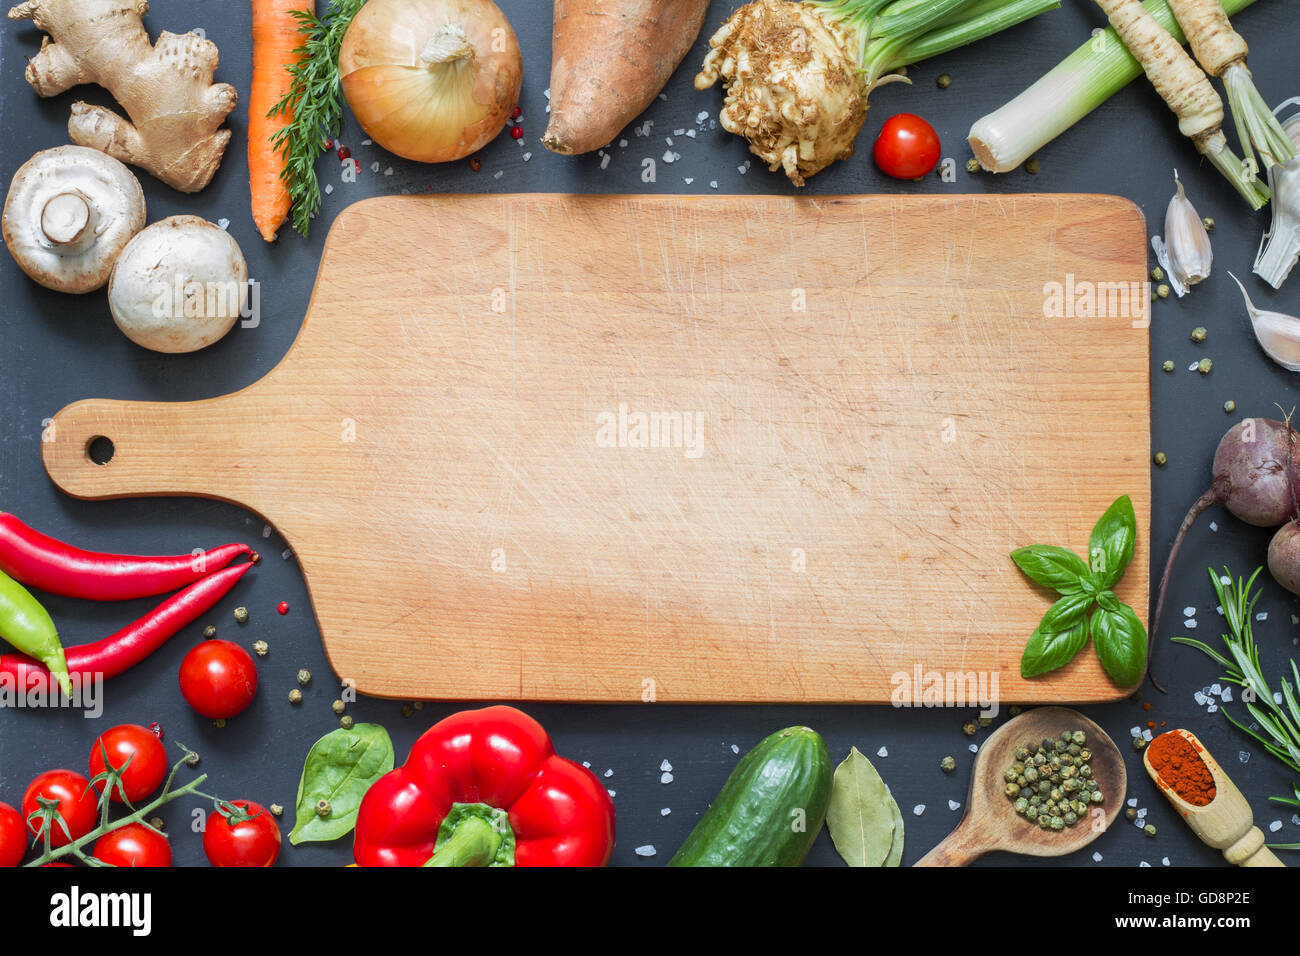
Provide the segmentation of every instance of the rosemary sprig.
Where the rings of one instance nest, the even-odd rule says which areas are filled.
[[[1260,743],[1268,753],[1296,773],[1300,775],[1300,703],[1296,695],[1300,682],[1300,671],[1294,659],[1290,661],[1293,683],[1281,677],[1282,703],[1278,703],[1260,670],[1259,653],[1252,631],[1252,612],[1261,592],[1251,590],[1262,568],[1257,569],[1246,582],[1238,578],[1234,585],[1230,571],[1225,567],[1224,572],[1230,583],[1225,585],[1212,568],[1209,573],[1229,630],[1222,638],[1227,652],[1226,656],[1200,641],[1184,637],[1174,637],[1173,642],[1197,648],[1225,668],[1222,680],[1243,688],[1241,699],[1260,730],[1244,725],[1223,707],[1224,714],[1233,725]],[[1300,808],[1300,781],[1293,784],[1294,797],[1270,797],[1274,802]],[[1283,849],[1300,848],[1287,845]]]
[[[321,193],[315,169],[316,160],[327,148],[325,143],[339,134],[343,113],[343,99],[338,67],[339,51],[347,28],[367,0],[332,0],[322,17],[304,10],[291,11],[305,40],[296,52],[301,59],[287,68],[294,80],[290,89],[271,111],[269,116],[290,115],[292,120],[274,136],[273,143],[285,162],[281,177],[288,187],[292,203],[294,227],[304,237],[308,236],[311,218],[321,207]]]

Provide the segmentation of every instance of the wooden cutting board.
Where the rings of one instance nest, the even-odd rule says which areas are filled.
[[[1089,527],[1118,494],[1131,494],[1139,517],[1139,547],[1119,594],[1145,619],[1148,593],[1149,421],[1148,303],[1140,286],[1121,310],[1115,283],[1142,283],[1146,269],[1145,222],[1132,203],[1103,196],[732,198],[510,195],[379,198],[347,208],[332,227],[303,329],[286,357],[263,379],[235,394],[187,404],[81,401],[61,410],[42,456],[53,481],[77,498],[186,494],[229,500],[255,511],[285,535],[303,567],[331,665],[367,694],[411,698],[637,701],[889,701],[904,675],[996,675],[1003,701],[1091,701],[1121,697],[1089,653],[1049,679],[1021,680],[1019,653],[1050,599],[1024,579],[1006,555],[1017,546],[1043,541],[1086,551]],[[112,461],[96,466],[86,452],[97,435],[115,443]],[[1107,317],[1080,316],[1089,289],[1099,293]],[[1073,308],[1050,294],[1059,282]]]

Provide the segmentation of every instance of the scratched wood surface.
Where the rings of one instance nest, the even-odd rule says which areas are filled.
[[[1091,523],[1119,493],[1133,496],[1140,528],[1137,552],[1119,593],[1145,619],[1148,592],[1149,372],[1145,297],[1121,304],[1112,283],[1142,282],[1146,266],[1144,221],[1131,203],[1099,196],[757,198],[515,195],[374,198],[343,211],[332,229],[302,331],[287,355],[265,378],[234,394],[192,403],[78,402],[59,412],[41,452],[53,481],[77,498],[186,494],[231,500],[258,513],[285,535],[300,561],[332,666],[366,693],[403,698],[585,700],[883,702],[905,689],[898,674],[982,674],[1006,701],[1090,701],[1122,697],[1088,653],[1050,678],[1022,681],[1017,659],[1050,597],[1025,581],[1006,556],[1016,546],[1043,541],[1085,550]],[[638,415],[655,412],[668,429],[643,448]],[[116,445],[108,465],[91,463],[86,444],[102,434]],[[1107,316],[1085,317],[1087,290],[1100,291]],[[1081,309],[1052,299],[1056,282]]]

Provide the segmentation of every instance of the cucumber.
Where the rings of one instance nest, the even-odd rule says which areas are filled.
[[[773,733],[746,754],[732,772],[719,795],[667,865],[671,866],[792,867],[802,864],[822,827],[830,798],[832,771],[829,751],[821,736],[809,728],[796,726]]]

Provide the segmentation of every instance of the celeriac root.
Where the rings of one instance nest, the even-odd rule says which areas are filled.
[[[124,162],[140,166],[181,192],[197,192],[211,182],[232,133],[220,127],[237,104],[237,91],[228,84],[211,82],[219,61],[216,45],[194,34],[177,35],[165,32],[152,45],[140,19],[148,10],[147,0],[28,0],[9,10],[11,20],[30,20],[45,34],[40,52],[29,60],[25,78],[41,97],[52,97],[82,83],[95,83],[107,89],[130,116],[130,122],[106,109],[81,102],[73,104],[68,133],[75,144],[101,150]]]
[[[698,90],[710,88],[721,78],[727,90],[719,121],[723,128],[748,140],[752,152],[764,160],[773,172],[781,168],[796,186],[835,161],[853,156],[855,139],[866,119],[868,90],[858,62],[859,39],[850,24],[821,15],[817,6],[788,0],[757,0],[738,9],[709,41],[711,49],[693,83]]]

